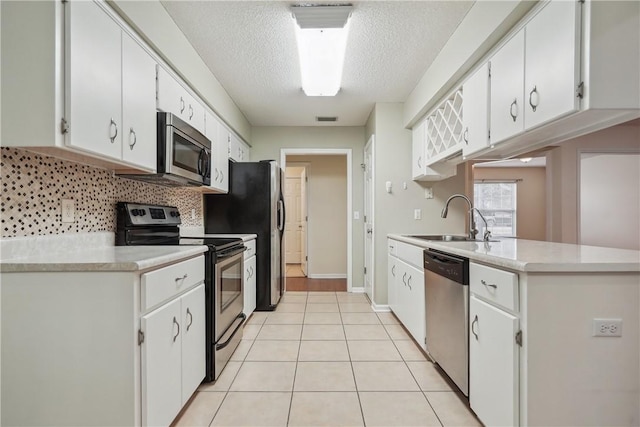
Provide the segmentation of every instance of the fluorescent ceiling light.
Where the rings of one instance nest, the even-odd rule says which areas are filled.
[[[523,157],[525,158],[520,158],[519,160],[524,163],[527,163],[531,161],[532,159],[532,157]]]
[[[352,6],[304,6],[291,8],[296,21],[296,33],[301,71],[303,92],[308,96],[335,96],[340,88],[344,58],[349,27],[348,19],[352,10]]]

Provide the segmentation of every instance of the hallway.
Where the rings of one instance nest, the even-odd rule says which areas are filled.
[[[203,385],[174,425],[179,426],[432,426],[475,426],[480,425],[463,401],[437,369],[424,355],[391,313],[377,313],[372,310],[365,295],[340,292],[287,292],[275,312],[254,312],[244,330],[243,340],[217,382]]]

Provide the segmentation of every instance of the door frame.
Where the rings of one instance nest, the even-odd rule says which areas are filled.
[[[332,149],[310,148],[280,148],[280,167],[284,170],[286,167],[286,157],[289,155],[341,155],[346,156],[347,170],[347,261],[347,292],[352,292],[353,285],[352,280],[353,258],[352,254],[353,248],[352,235],[353,219],[351,214],[352,210],[353,179],[352,178],[352,149]],[[307,263],[308,272],[310,270],[311,260]],[[286,288],[286,276],[285,278],[285,290]]]
[[[364,261],[364,266],[367,266],[366,258],[367,252],[366,248],[367,244],[367,223],[372,224],[371,241],[371,246],[369,256],[369,269],[364,277],[363,290],[366,294],[366,282],[368,277],[371,284],[371,294],[370,299],[375,307],[374,297],[375,295],[375,241],[376,234],[374,225],[375,197],[375,137],[373,133],[365,145],[363,152],[363,165],[366,165],[366,152],[369,147],[371,148],[371,165],[370,163],[372,182],[368,192],[371,193],[367,195],[366,177],[367,173],[366,166],[363,171],[364,202],[363,213],[368,214],[367,221],[363,221],[363,250],[365,258]],[[371,212],[367,212],[367,197],[370,197]]]

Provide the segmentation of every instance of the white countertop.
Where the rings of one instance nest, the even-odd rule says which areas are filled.
[[[207,246],[113,246],[113,233],[80,233],[61,236],[41,236],[25,238],[5,239],[1,240],[0,265],[0,272],[48,272],[71,271],[140,271],[158,267],[199,255],[207,250]]]
[[[640,272],[640,251],[529,240],[505,238],[495,242],[450,242],[428,241],[397,234],[388,234],[389,238],[425,248],[431,248],[458,255],[487,264],[522,272]]]

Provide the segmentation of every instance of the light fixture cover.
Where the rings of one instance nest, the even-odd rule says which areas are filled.
[[[353,6],[341,6],[298,6],[292,7],[293,16],[296,20],[296,34],[302,78],[302,84],[303,90],[307,96],[335,96],[340,89],[346,44],[349,26],[348,20]]]
[[[310,28],[320,29],[323,28],[343,28],[346,24],[349,17],[353,9],[352,5],[320,5],[316,6],[310,5],[306,6],[300,5],[298,6],[292,6],[292,13],[299,27],[303,29]]]

